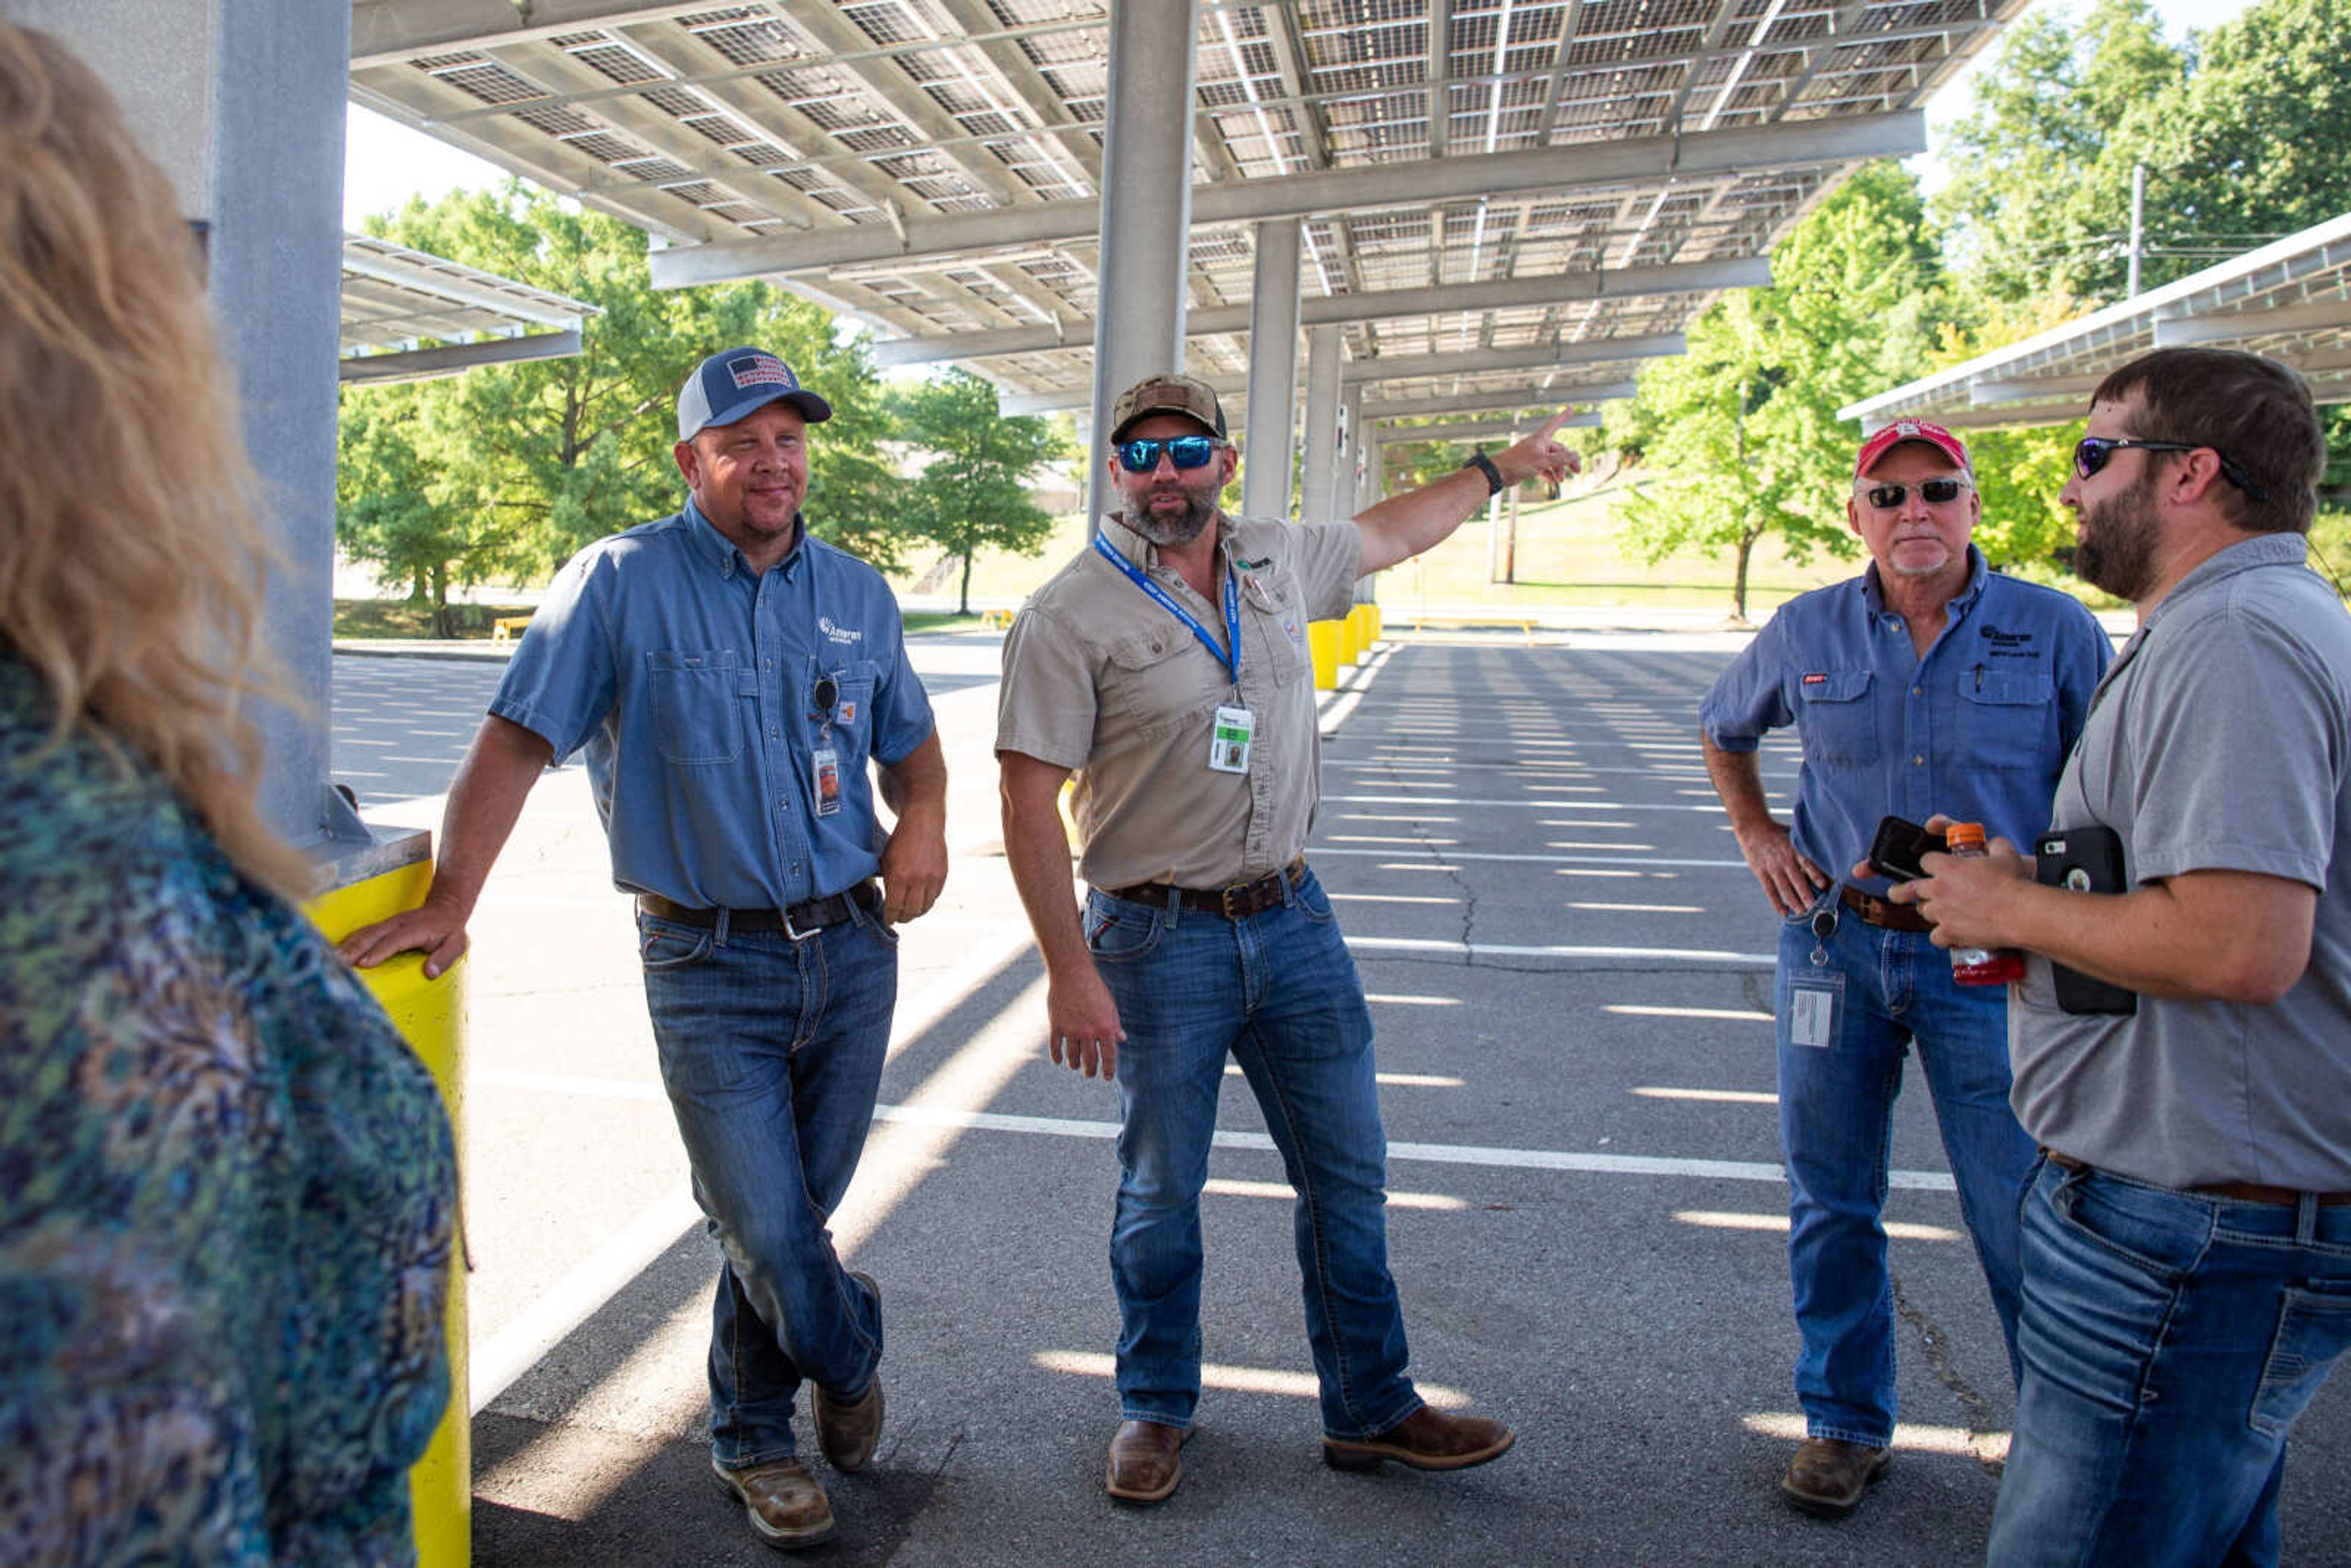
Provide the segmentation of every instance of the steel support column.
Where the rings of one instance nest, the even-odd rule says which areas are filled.
[[[1153,0],[1153,4],[1115,5],[1110,12],[1103,197],[1102,202],[1090,472],[1089,532],[1099,529],[1113,404],[1121,391],[1145,374],[1182,368],[1191,198],[1190,168],[1196,0]]]
[[[267,754],[261,803],[269,824],[288,841],[332,862],[369,847],[369,834],[328,786],[342,181],[350,14],[348,5],[287,5],[268,0],[5,0],[0,15],[60,37],[107,78],[144,145],[172,176],[185,216],[205,223],[210,296],[244,412],[248,445],[274,510],[269,523],[280,558],[265,606],[266,634],[291,676],[298,709],[260,709]]]
[[[1300,496],[1300,519],[1306,523],[1323,523],[1342,515],[1334,507],[1343,505],[1344,492],[1338,487],[1339,434],[1343,344],[1342,329],[1334,325],[1312,328],[1308,334],[1308,387]]]
[[[1249,384],[1242,480],[1244,514],[1253,517],[1288,518],[1290,509],[1301,281],[1301,228],[1296,218],[1257,223],[1254,232],[1256,252],[1249,331]]]

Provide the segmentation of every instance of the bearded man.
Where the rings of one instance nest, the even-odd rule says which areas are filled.
[[[1374,1082],[1372,1021],[1356,970],[1303,849],[1319,793],[1319,739],[1306,624],[1346,612],[1355,580],[1435,546],[1508,485],[1579,466],[1555,437],[1565,410],[1517,444],[1344,521],[1302,525],[1227,517],[1218,501],[1238,466],[1216,392],[1196,379],[1166,373],[1136,383],[1114,405],[1110,474],[1120,505],[1097,538],[1025,605],[1005,643],[998,746],[1008,854],[1048,971],[1049,1051],[1076,1071],[1116,1078],[1123,1120],[1111,1263],[1123,1323],[1116,1361],[1123,1422],[1110,1446],[1106,1490],[1126,1503],[1155,1503],[1175,1491],[1200,1387],[1200,1214],[1226,1059],[1238,1059],[1298,1195],[1295,1229],[1327,1463],[1353,1470],[1392,1460],[1421,1469],[1457,1469],[1499,1458],[1514,1440],[1501,1422],[1428,1407],[1406,1375],[1406,1338],[1384,1249],[1384,1145]],[[1079,907],[1058,794],[1073,771],[1081,873],[1093,889]]]

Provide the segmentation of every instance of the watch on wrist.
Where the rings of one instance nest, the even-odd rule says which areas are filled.
[[[1499,495],[1506,486],[1506,482],[1500,471],[1492,459],[1480,449],[1473,451],[1472,455],[1461,466],[1465,468],[1476,468],[1484,475],[1489,487],[1489,497]]]

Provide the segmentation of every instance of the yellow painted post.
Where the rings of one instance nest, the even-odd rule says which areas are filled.
[[[467,1324],[462,1247],[450,1272],[445,1324],[452,1376],[449,1406],[424,1454],[410,1473],[419,1568],[465,1568],[470,1562],[470,1406],[467,1375]],[[461,1170],[466,1145],[464,1109],[465,961],[431,981],[423,975],[423,956],[412,952],[358,974],[434,1075],[451,1119]],[[417,834],[413,859],[391,870],[362,877],[313,899],[307,911],[329,940],[338,941],[356,928],[420,904],[431,881],[430,836]]]
[[[1360,664],[1369,657],[1374,641],[1369,605],[1359,602],[1351,607],[1348,617],[1353,632],[1353,640],[1357,648],[1356,662]]]
[[[1384,613],[1377,601],[1368,601],[1365,606],[1370,618],[1372,642],[1376,643],[1384,638]]]
[[[1340,618],[1334,622],[1341,630],[1341,643],[1338,662],[1343,666],[1352,666],[1359,661],[1361,653],[1360,629],[1350,613]]]
[[[1337,673],[1341,659],[1343,628],[1341,622],[1333,621],[1313,621],[1308,626],[1310,653],[1313,668],[1314,690],[1332,690],[1337,687]]]

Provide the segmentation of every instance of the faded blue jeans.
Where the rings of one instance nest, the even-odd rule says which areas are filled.
[[[2238,1202],[2043,1163],[2023,1208],[2022,1389],[1988,1551],[1992,1568],[2269,1568],[2280,1560],[2277,1499],[2290,1429],[2351,1343],[2351,1207]]]
[[[1199,1306],[1203,1256],[1198,1199],[1206,1180],[1228,1054],[1239,1061],[1295,1191],[1295,1242],[1325,1435],[1348,1440],[1377,1435],[1410,1416],[1422,1403],[1406,1374],[1406,1339],[1384,1246],[1384,1140],[1376,1097],[1371,1019],[1355,968],[1320,884],[1309,871],[1283,904],[1243,919],[1090,894],[1083,920],[1088,943],[1127,1033],[1118,1055],[1121,1179],[1110,1254],[1123,1325],[1116,1360],[1123,1417],[1188,1428],[1199,1394],[1201,1354]]]
[[[1838,904],[1834,885],[1811,912],[1782,923],[1775,982],[1781,1131],[1791,1188],[1789,1254],[1794,1308],[1802,1343],[1794,1379],[1809,1435],[1880,1448],[1889,1441],[1896,1418],[1893,1291],[1881,1214],[1888,1186],[1890,1124],[1909,1049],[1915,1043],[1935,1108],[1962,1215],[1986,1279],[2012,1371],[2019,1284],[2016,1212],[2038,1152],[2010,1108],[2005,987],[1961,987],[1952,980],[1949,956],[1925,935],[1873,927]],[[1808,979],[1834,976],[1844,983],[1828,1046],[1799,1046],[1792,1040],[1790,991]],[[1814,936],[1812,917],[1823,908],[1836,914],[1836,927],[1825,939]]]
[[[827,1225],[853,1176],[870,1126],[889,1038],[896,984],[896,936],[861,907],[853,917],[795,943],[784,933],[708,931],[638,914],[645,988],[664,1082],[693,1173],[694,1193],[723,1252],[708,1367],[715,1460],[730,1470],[793,1457],[792,1407],[804,1378],[843,1398],[862,1397],[877,1370],[883,1338],[878,1300],[841,1267]]]

